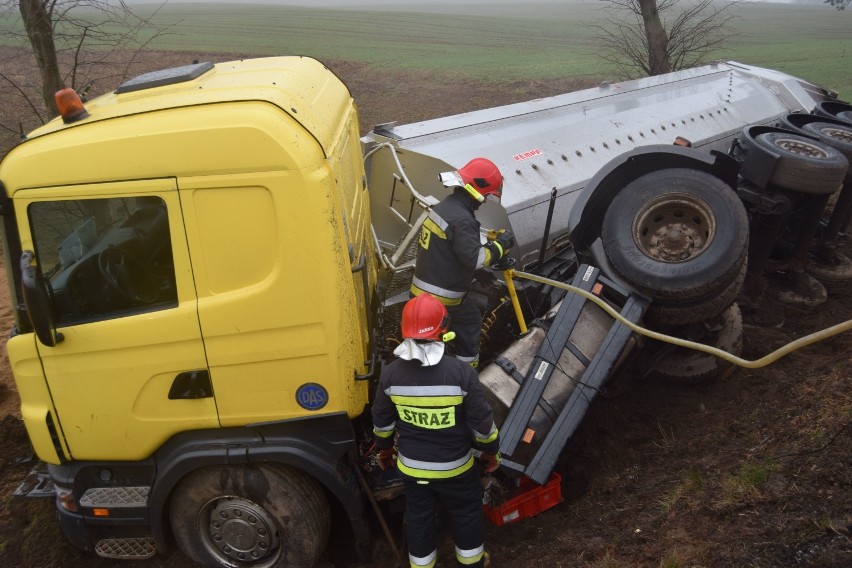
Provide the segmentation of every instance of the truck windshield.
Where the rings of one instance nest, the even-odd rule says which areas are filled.
[[[66,323],[118,317],[132,311],[160,309],[177,304],[167,209],[160,197],[147,197],[44,201],[30,204],[28,210],[37,259],[51,290],[53,307],[58,323]]]

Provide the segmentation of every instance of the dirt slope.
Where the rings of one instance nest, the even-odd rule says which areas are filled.
[[[852,566],[852,506],[849,421],[852,410],[852,338],[849,334],[809,347],[761,370],[739,370],[713,386],[689,389],[676,388],[623,373],[609,385],[570,444],[557,470],[562,474],[564,503],[531,519],[500,528],[488,527],[488,545],[495,568],[523,566],[665,567],[780,566]],[[19,402],[4,353],[0,373],[0,566],[66,567],[89,566],[183,567],[192,565],[177,554],[141,562],[120,563],[81,555],[64,539],[56,522],[52,499],[19,499],[10,495],[31,468],[31,450],[19,414]],[[329,65],[349,84],[361,108],[363,129],[391,119],[403,123],[587,87],[575,83],[472,85],[414,74],[382,73],[344,62]],[[852,298],[836,297],[813,313],[785,309],[786,321],[781,327],[746,326],[745,357],[756,358],[807,333],[852,318]],[[5,282],[0,280],[0,323],[4,338],[12,323]],[[393,567],[388,549],[377,533],[373,566]],[[199,55],[155,54],[158,61],[182,63]],[[444,531],[440,556],[449,563],[453,549]],[[355,565],[348,561],[336,560],[338,566]]]

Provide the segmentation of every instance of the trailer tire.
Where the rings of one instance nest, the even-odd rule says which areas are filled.
[[[852,125],[852,111],[842,111],[842,112],[837,113],[836,118]]]
[[[739,291],[748,248],[748,220],[742,203],[729,186],[713,175],[696,170],[674,168],[652,172],[640,177],[625,186],[614,199],[605,214],[602,235],[604,250],[613,267],[624,280],[654,300],[646,317],[652,322],[657,315],[667,320],[666,310],[679,313],[673,321],[688,323],[716,315],[730,303]],[[716,301],[722,294],[731,298],[722,303]],[[703,304],[707,304],[707,312],[697,313]]]
[[[263,568],[291,566],[310,568],[317,563],[327,544],[330,527],[330,515],[327,499],[318,484],[302,472],[285,466],[266,464],[255,466],[207,466],[187,475],[174,489],[169,512],[173,535],[181,551],[194,561],[207,566],[239,566]]]
[[[827,301],[828,294],[824,285],[817,279],[807,272],[788,271],[790,272],[775,272],[767,275],[768,286],[765,295],[780,304],[803,311],[813,311]]]
[[[660,301],[655,301],[645,318],[648,323],[657,326],[681,326],[704,321],[714,318],[724,312],[736,299],[744,283],[747,271],[747,260],[744,260],[738,276],[725,289],[709,298],[691,302],[683,303]]]
[[[840,296],[847,294],[852,288],[852,259],[840,253],[832,252],[829,262],[821,262],[816,259],[811,259],[806,265],[805,270],[823,285],[829,295]]]
[[[654,359],[651,375],[668,383],[686,386],[695,386],[712,382],[727,375],[735,369],[734,364],[713,355],[684,347],[672,346],[666,344]],[[736,356],[741,355],[743,343],[743,319],[738,304],[733,303],[716,318],[703,325],[704,329],[690,336],[691,340],[715,347]]]
[[[816,122],[806,124],[801,127],[802,131],[815,137],[821,142],[838,150],[846,157],[847,161],[852,161],[852,126],[843,125],[820,122]]]
[[[769,132],[756,136],[755,141],[758,148],[773,154],[779,154],[768,183],[776,187],[802,193],[822,195],[834,193],[841,185],[848,169],[848,161],[837,149],[804,136],[783,132]],[[747,175],[747,169],[742,172]]]

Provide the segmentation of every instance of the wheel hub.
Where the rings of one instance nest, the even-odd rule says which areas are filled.
[[[673,263],[686,261],[699,255],[705,250],[712,239],[715,231],[715,219],[709,207],[703,200],[688,194],[671,194],[662,196],[647,203],[637,215],[633,230],[634,239],[641,250],[649,257],[664,262]]]
[[[256,561],[262,559],[278,546],[276,529],[271,517],[258,505],[246,499],[230,497],[218,500],[210,511],[208,528],[210,540],[207,544],[215,550],[218,556],[243,562]]]
[[[847,129],[843,129],[831,127],[827,127],[820,130],[824,135],[828,137],[848,144],[852,144],[852,131]]]
[[[791,139],[777,139],[777,146],[793,154],[818,159],[824,159],[828,158],[828,154],[820,148],[804,141]]]
[[[655,233],[656,241],[653,246],[660,258],[670,262],[675,262],[685,260],[690,256],[696,245],[696,235],[686,226],[682,224],[674,223],[661,228]]]

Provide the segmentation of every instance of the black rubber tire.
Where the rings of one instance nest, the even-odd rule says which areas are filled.
[[[707,173],[689,169],[674,168],[649,173],[627,184],[611,203],[605,215],[602,232],[603,247],[613,267],[624,280],[653,299],[650,309],[654,310],[654,304],[700,304],[728,289],[740,274],[747,256],[748,238],[748,221],[744,207],[734,191],[718,178]]]
[[[776,162],[768,182],[778,188],[809,194],[821,195],[834,193],[840,188],[848,168],[848,161],[837,149],[803,136],[779,132],[769,132],[756,136],[755,141],[757,147],[780,155]]]
[[[268,464],[256,466],[208,466],[192,472],[179,482],[173,492],[169,512],[172,531],[178,546],[187,557],[206,566],[234,566],[264,568],[294,567],[311,568],[317,564],[327,545],[330,528],[330,514],[327,499],[318,484],[300,471],[283,466]]]
[[[836,118],[840,120],[844,121],[852,125],[852,111],[842,111],[836,115]]]
[[[705,384],[719,379],[734,370],[734,364],[707,353],[683,347],[667,346],[660,353],[660,357],[654,359],[654,365],[650,375],[673,384],[691,386]],[[733,303],[714,320],[708,322],[703,332],[693,334],[687,339],[715,347],[737,356],[741,355],[743,343],[743,320],[738,304]],[[677,336],[676,331],[671,334]]]
[[[803,125],[800,129],[804,132],[819,139],[819,141],[838,150],[846,157],[848,161],[852,160],[852,125],[848,126],[828,123],[816,122]]]
[[[815,259],[810,259],[805,268],[806,272],[812,276],[822,284],[829,295],[838,296],[847,294],[852,288],[852,260],[848,257],[842,254],[834,252],[832,256],[831,262],[819,262]]]
[[[767,275],[768,286],[765,295],[780,304],[800,310],[812,311],[827,301],[827,291],[821,282],[806,272],[795,272],[791,271],[786,273],[771,273]]]
[[[645,319],[648,323],[654,326],[681,326],[706,321],[723,313],[737,298],[744,282],[747,271],[747,261],[743,260],[740,272],[732,282],[727,287],[717,294],[702,300],[684,303],[668,302],[659,299],[653,303],[646,314]]]

